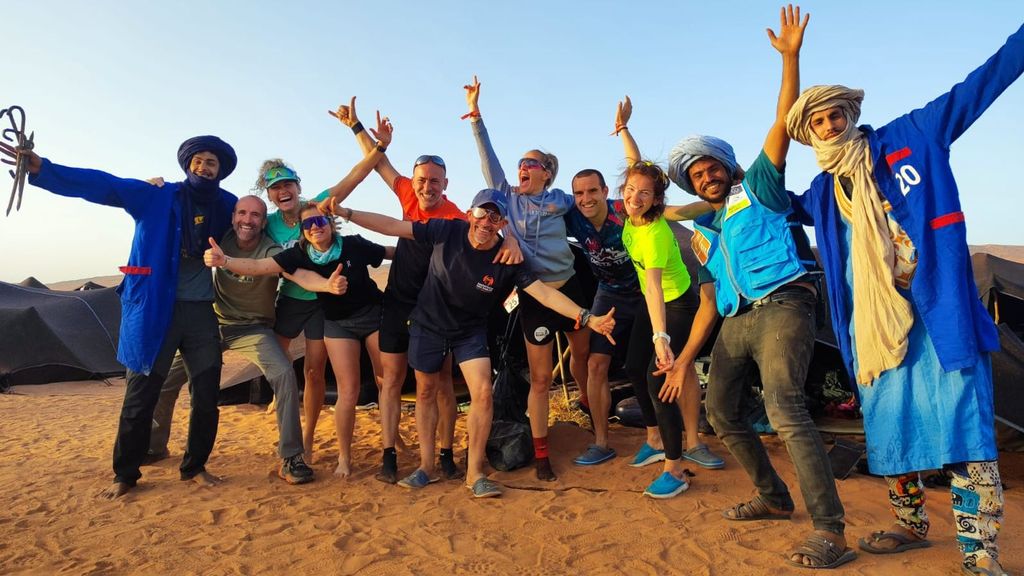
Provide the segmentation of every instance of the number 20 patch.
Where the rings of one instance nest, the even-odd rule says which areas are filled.
[[[886,155],[886,160],[895,177],[899,183],[901,192],[905,196],[911,191],[911,187],[920,183],[922,179],[918,171],[910,164],[905,164],[897,170],[893,168],[894,164],[911,156],[911,151],[909,147],[905,147],[901,149]]]

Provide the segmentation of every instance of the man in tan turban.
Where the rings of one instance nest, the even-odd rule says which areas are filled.
[[[951,473],[953,508],[965,574],[1001,574],[996,537],[1002,518],[1003,498],[996,458],[990,353],[999,347],[996,329],[979,299],[970,264],[964,216],[949,162],[949,147],[1024,70],[1024,31],[1022,27],[984,64],[946,94],[878,129],[857,125],[864,92],[840,86],[815,86],[803,92],[786,117],[790,137],[813,148],[822,172],[795,204],[806,225],[815,225],[817,244],[828,283],[833,327],[849,373],[855,376],[863,411],[870,471],[886,476],[892,509],[896,518],[894,526],[858,540],[860,548],[871,553],[892,553],[930,546],[920,470],[944,468]]]

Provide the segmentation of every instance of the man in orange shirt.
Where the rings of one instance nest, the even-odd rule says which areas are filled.
[[[374,476],[377,480],[393,484],[398,481],[396,445],[400,415],[400,395],[407,374],[409,337],[408,320],[424,283],[433,246],[401,238],[391,265],[385,294],[379,338],[383,371],[383,382],[379,401],[382,427],[383,459],[381,471]],[[444,161],[440,156],[422,155],[415,160],[412,179],[398,173],[386,156],[379,161],[375,170],[400,200],[404,220],[423,223],[432,218],[466,220],[465,213],[443,194],[448,184]],[[433,451],[436,430],[440,438],[440,468],[446,479],[460,479],[464,473],[456,467],[452,450],[457,409],[452,383],[450,356],[442,367],[439,387],[436,391],[436,402],[416,402],[416,421],[421,451]],[[352,129],[364,154],[368,154],[376,144],[357,119],[354,96],[348,106],[343,105],[330,113]],[[517,263],[523,261],[516,242],[506,239],[505,246],[497,258],[503,263]],[[418,398],[435,396],[434,387],[417,382]],[[400,485],[413,488],[422,487],[408,484],[405,478]],[[432,476],[433,470],[423,470]]]

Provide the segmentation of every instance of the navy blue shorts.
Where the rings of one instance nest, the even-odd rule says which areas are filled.
[[[440,372],[443,363],[448,354],[452,354],[455,364],[479,358],[489,358],[489,353],[486,328],[475,329],[462,335],[453,338],[449,338],[427,329],[418,324],[412,323],[409,328],[410,339],[408,350],[408,360],[411,367],[420,372],[431,374]]]

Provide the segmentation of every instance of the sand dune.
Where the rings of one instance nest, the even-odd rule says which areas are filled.
[[[372,479],[379,460],[377,412],[363,412],[358,415],[353,477],[344,481],[331,476],[335,451],[332,417],[325,413],[318,426],[317,482],[291,487],[276,478],[275,419],[256,405],[222,407],[219,438],[208,468],[228,479],[221,487],[206,490],[178,480],[177,467],[187,419],[187,396],[180,400],[171,439],[173,457],[147,468],[137,489],[120,501],[108,502],[93,497],[111,480],[110,454],[124,383],[117,381],[19,387],[10,395],[0,395],[0,482],[0,572],[7,574],[504,574],[789,574],[782,557],[811,526],[797,492],[798,513],[792,522],[730,523],[720,518],[720,509],[752,495],[752,487],[731,456],[724,471],[695,470],[690,491],[670,501],[655,501],[641,497],[642,488],[658,473],[653,467],[636,470],[625,465],[642,440],[642,431],[613,426],[612,443],[621,457],[596,468],[573,467],[570,459],[592,439],[588,431],[571,424],[555,424],[551,434],[554,463],[561,480],[552,484],[536,482],[530,469],[491,475],[507,487],[502,499],[474,501],[460,482],[443,482],[414,493]],[[933,548],[892,556],[862,555],[837,574],[958,574],[958,559],[948,490],[930,490]],[[1002,454],[1007,507],[1002,537],[1004,566],[1013,573],[1024,573],[1024,490],[1024,454]],[[850,541],[890,522],[883,480],[856,474],[838,485],[846,507]],[[797,489],[786,451],[776,438],[766,439],[784,480]],[[399,455],[401,473],[412,472],[418,459],[412,451]],[[404,415],[401,430],[410,443],[414,438],[412,416]],[[460,416],[457,447],[465,442],[464,416]],[[725,451],[716,438],[708,442],[723,455]]]

